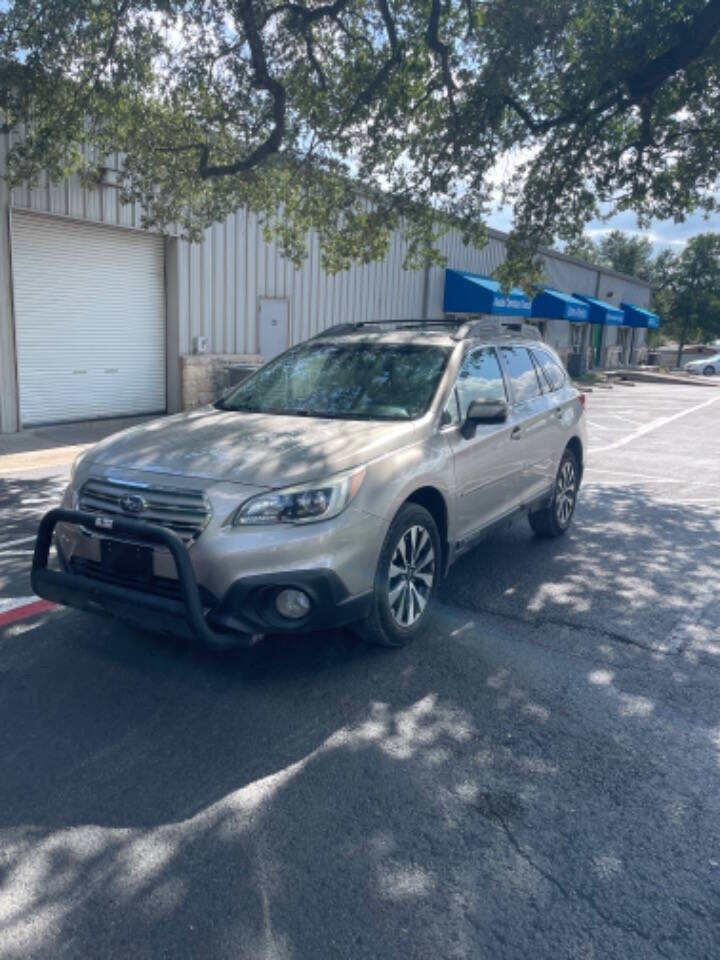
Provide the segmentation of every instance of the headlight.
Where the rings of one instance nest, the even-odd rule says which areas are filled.
[[[301,524],[330,519],[341,513],[354,497],[359,489],[365,474],[365,467],[329,478],[325,481],[307,484],[256,496],[245,502],[234,514],[231,521],[233,526],[286,523]]]

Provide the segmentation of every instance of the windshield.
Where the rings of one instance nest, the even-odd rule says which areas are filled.
[[[447,362],[450,348],[409,344],[333,343],[310,341],[292,349],[273,360],[246,380],[216,405],[220,409],[264,413],[302,415],[324,418],[401,420],[418,418],[427,411]]]

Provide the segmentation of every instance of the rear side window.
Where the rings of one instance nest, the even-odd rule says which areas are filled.
[[[457,388],[461,421],[466,418],[469,405],[473,400],[507,400],[502,373],[495,351],[491,348],[485,347],[473,349],[465,358],[458,377]]]
[[[502,346],[500,349],[503,360],[512,382],[515,400],[517,402],[527,401],[541,394],[541,388],[536,369],[529,352],[527,348],[518,346]]]
[[[533,351],[536,360],[551,391],[555,391],[561,388],[565,382],[566,378],[565,372],[555,359],[550,354],[543,350],[538,349]]]

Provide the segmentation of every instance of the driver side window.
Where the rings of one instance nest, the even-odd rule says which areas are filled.
[[[461,422],[466,418],[469,405],[473,400],[508,401],[502,373],[495,350],[490,347],[480,347],[470,351],[463,362],[457,381],[457,393],[459,402]]]

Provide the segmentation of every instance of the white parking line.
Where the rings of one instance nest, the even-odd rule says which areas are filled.
[[[38,599],[36,596],[22,596],[24,597],[4,598],[0,598],[0,613],[4,613],[30,604],[34,602]]]
[[[715,396],[709,400],[694,406],[668,417],[662,417],[654,420],[625,437],[604,446],[589,449],[589,455],[616,449],[626,445],[641,437],[674,421],[711,405],[720,401],[720,396]]]
[[[3,543],[0,543],[0,553],[4,552],[7,549],[23,544],[28,543],[36,539],[36,534],[28,536]]]

